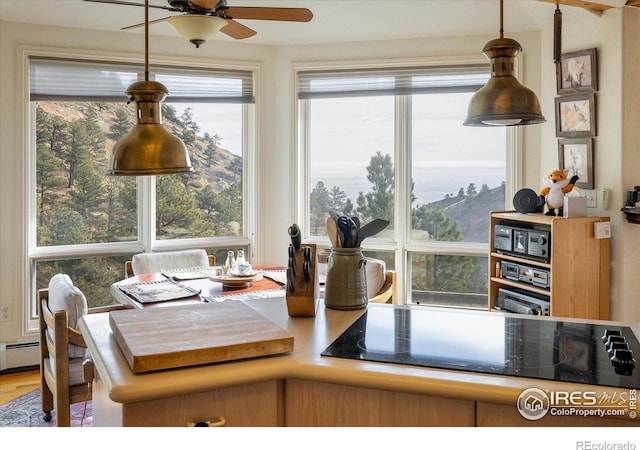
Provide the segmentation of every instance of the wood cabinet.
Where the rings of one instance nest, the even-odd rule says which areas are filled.
[[[452,399],[433,396],[389,391],[367,388],[299,380],[285,380],[285,426],[302,427],[347,427],[370,426],[380,427],[399,426],[407,427],[418,426],[475,426],[475,401]]]
[[[609,320],[610,264],[610,239],[596,239],[594,235],[594,223],[599,222],[609,222],[609,217],[593,217],[567,218],[537,214],[523,214],[515,212],[493,212],[490,216],[490,241],[488,305],[490,310],[495,309],[499,289],[503,288],[519,290],[523,293],[548,299],[550,303],[550,316]],[[532,259],[524,255],[516,255],[497,252],[495,244],[494,227],[500,224],[526,229],[548,231],[550,234],[548,262]],[[516,264],[548,271],[550,276],[550,284],[548,288],[537,287],[530,283],[508,279],[498,274],[498,267],[505,262],[511,262]]]
[[[110,400],[102,382],[98,380],[94,385],[93,396],[94,417],[100,417],[99,423],[94,422],[94,426],[157,427],[178,427],[191,426],[199,422],[235,427],[256,427],[279,426],[283,424],[281,403],[282,397],[281,381],[270,381],[202,392],[174,396],[152,400],[121,404]]]

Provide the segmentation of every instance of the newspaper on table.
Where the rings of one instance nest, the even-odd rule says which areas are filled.
[[[174,300],[191,297],[199,294],[201,291],[178,283],[171,279],[129,284],[118,286],[123,292],[131,296],[141,303],[150,303]]]

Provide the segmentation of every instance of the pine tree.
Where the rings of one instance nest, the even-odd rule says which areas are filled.
[[[134,125],[133,121],[133,117],[126,111],[122,109],[117,109],[114,114],[114,118],[110,126],[111,135],[114,140],[117,140],[124,136]]]
[[[45,211],[54,209],[56,202],[60,197],[58,193],[58,189],[66,184],[66,179],[59,174],[62,167],[60,161],[56,158],[51,150],[44,144],[38,144],[37,154],[36,175],[36,193],[38,197],[38,224],[44,225]]]
[[[394,183],[394,169],[390,154],[383,155],[379,151],[371,158],[370,163],[367,167],[367,178],[373,185],[370,192],[364,194],[360,191],[357,201],[357,206],[356,210],[361,216],[364,221],[368,222],[376,218],[389,220],[393,223],[394,199],[395,186]]]
[[[326,222],[330,208],[331,201],[329,192],[322,181],[319,181],[311,192],[310,195],[310,226],[313,234],[323,234],[322,231],[325,230]]]

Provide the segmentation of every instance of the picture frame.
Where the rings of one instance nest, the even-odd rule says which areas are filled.
[[[558,167],[562,170],[569,169],[568,178],[574,175],[579,177],[578,181],[575,183],[575,187],[586,189],[594,189],[593,139],[558,139],[558,159],[559,163]]]
[[[556,133],[556,137],[564,137],[581,138],[594,137],[596,134],[596,116],[595,93],[584,93],[555,97],[555,111]]]
[[[596,47],[584,50],[562,54],[557,67],[557,94],[563,94],[581,92],[583,91],[594,92],[598,90],[597,51]]]

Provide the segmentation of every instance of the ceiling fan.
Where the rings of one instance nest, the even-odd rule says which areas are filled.
[[[305,8],[263,7],[240,7],[228,6],[227,0],[167,0],[168,6],[148,5],[152,8],[162,9],[173,12],[179,12],[184,14],[170,16],[148,22],[152,24],[167,21],[174,26],[179,33],[197,47],[213,37],[219,31],[235,39],[244,39],[255,35],[256,31],[236,21],[235,19],[266,20],[300,22],[309,22],[313,16],[312,12]],[[144,7],[144,4],[117,0],[85,0],[83,1]],[[144,22],[122,28],[124,30],[144,26]]]

